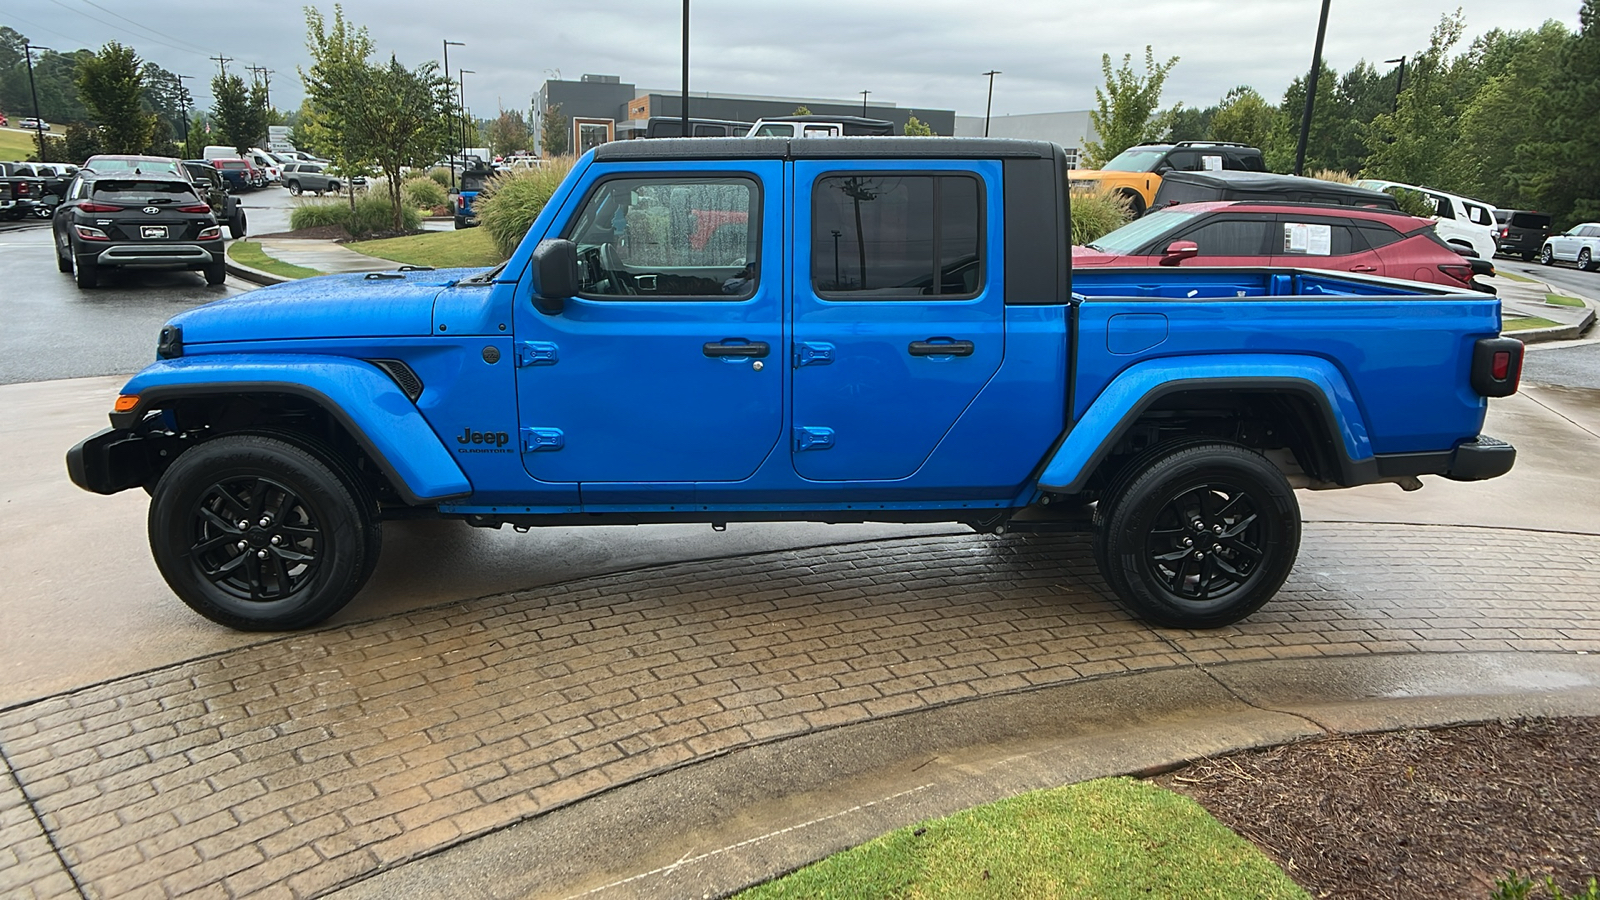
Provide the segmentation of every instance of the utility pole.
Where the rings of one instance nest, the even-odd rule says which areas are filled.
[[[194,158],[190,136],[190,128],[188,110],[190,95],[183,83],[184,80],[192,79],[192,76],[180,75],[174,75],[178,82],[178,90],[180,102],[182,106],[182,117],[184,133],[184,145],[186,158]]]
[[[270,96],[270,75],[273,74],[273,70],[258,66],[250,66],[246,69],[252,73],[252,82],[263,85],[266,104],[269,109],[271,107]]]
[[[993,92],[994,76],[1002,73],[997,70],[991,70],[983,74],[989,77],[988,94],[988,98],[986,106],[984,136],[988,138],[989,134],[990,115],[992,107],[992,96]]]
[[[31,58],[31,54],[34,49],[47,50],[51,48],[37,47],[24,40],[24,46],[32,98],[38,145],[39,162],[46,162],[46,155],[44,131],[44,123],[40,114]]]
[[[683,0],[682,25],[682,76],[681,99],[681,121],[682,137],[691,137],[689,120],[690,116],[689,109],[689,22],[690,0]]]
[[[1293,174],[1297,176],[1302,175],[1312,119],[1322,58],[1322,52],[1330,4],[1331,0],[1322,0],[1322,4],[1311,69],[1306,87],[1307,91],[1305,100],[1300,133],[1297,146],[1295,166]]]
[[[228,62],[233,61],[233,58],[224,57],[219,54],[218,56],[210,57],[208,58],[219,63],[219,74],[225,78],[226,76],[225,64]]]
[[[449,46],[465,46],[464,42],[443,40],[444,78],[448,91],[449,79],[448,56],[448,50]],[[447,167],[450,169],[451,189],[452,194],[456,191],[456,177],[454,163]],[[451,127],[450,132],[456,130]]]
[[[862,116],[866,117],[868,113],[867,100],[868,96],[871,92],[867,90],[864,90],[860,92],[863,98],[862,111]]]

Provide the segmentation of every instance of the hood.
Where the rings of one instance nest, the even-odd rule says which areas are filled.
[[[1073,169],[1068,172],[1069,181],[1098,181],[1104,178],[1110,173],[1100,170]],[[1129,173],[1115,173],[1125,175]]]
[[[425,336],[431,333],[434,298],[462,273],[425,271],[404,273],[383,273],[385,277],[373,278],[360,274],[322,276],[266,287],[199,307],[175,317],[170,324],[182,326],[184,344],[293,339],[405,336]]]

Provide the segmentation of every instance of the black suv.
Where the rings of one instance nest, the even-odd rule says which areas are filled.
[[[197,195],[194,185],[181,176],[182,168],[152,166],[152,174],[141,174],[139,167],[101,174],[87,167],[76,176],[52,221],[59,271],[75,274],[80,289],[97,286],[102,268],[177,268],[203,271],[207,284],[220,285],[226,278],[222,231],[208,203]]]
[[[204,160],[183,160],[183,166],[201,197],[207,201],[217,221],[227,223],[230,238],[238,239],[247,235],[247,218],[238,198],[232,195],[229,183],[211,162]]]
[[[1508,255],[1519,255],[1526,261],[1531,261],[1538,257],[1542,248],[1552,233],[1553,218],[1550,214],[1528,210],[1501,209],[1494,212],[1497,253]]]
[[[1216,201],[1248,201],[1345,206],[1398,210],[1398,203],[1392,195],[1347,184],[1311,178],[1250,171],[1172,171],[1165,174],[1150,209],[1154,210],[1180,204]]]

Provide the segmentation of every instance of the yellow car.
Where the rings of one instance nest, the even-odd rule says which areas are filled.
[[[1220,142],[1185,141],[1141,143],[1123,151],[1098,170],[1074,170],[1069,173],[1071,188],[1088,191],[1098,185],[1116,191],[1127,198],[1135,216],[1142,215],[1151,203],[1161,183],[1163,173],[1172,170],[1198,171],[1221,170],[1266,171],[1260,149],[1236,143]]]

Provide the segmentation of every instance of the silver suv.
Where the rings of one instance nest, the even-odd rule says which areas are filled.
[[[292,195],[298,195],[305,191],[311,191],[320,195],[326,192],[339,193],[342,189],[342,182],[339,177],[329,174],[325,165],[317,163],[293,163],[283,166],[281,176],[282,182]]]
[[[1591,222],[1577,225],[1565,233],[1547,238],[1540,252],[1539,261],[1547,266],[1559,261],[1575,263],[1580,270],[1588,271],[1600,268],[1600,223]]]

